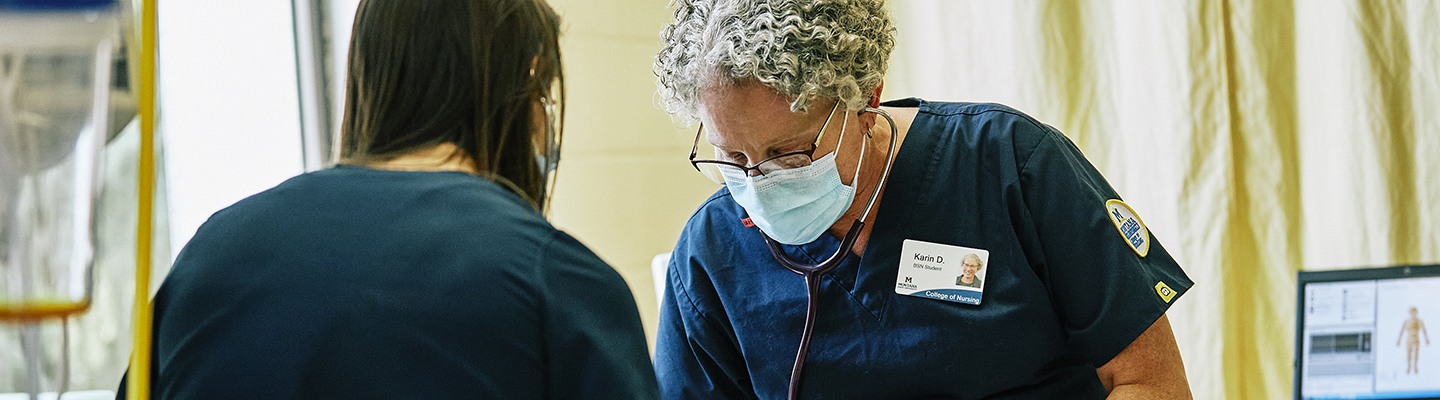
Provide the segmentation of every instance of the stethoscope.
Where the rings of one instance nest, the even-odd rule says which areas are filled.
[[[782,245],[761,232],[773,256],[783,267],[804,277],[807,288],[807,310],[800,343],[789,381],[788,400],[797,400],[802,372],[812,336],[818,305],[815,299],[820,289],[821,277],[841,264],[850,255],[850,248],[854,245],[879,194],[881,189],[886,181],[895,157],[895,148],[897,143],[898,131],[893,119],[887,112],[878,108],[864,107],[860,113],[873,112],[885,118],[888,122],[892,131],[885,169],[871,194],[866,206],[860,217],[850,227],[835,254],[818,264],[804,264],[791,259],[783,250]],[[863,160],[864,145],[862,147],[861,159]],[[871,137],[867,129],[866,137]]]

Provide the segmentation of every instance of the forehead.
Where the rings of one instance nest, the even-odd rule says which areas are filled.
[[[699,96],[700,104],[699,115],[707,133],[707,140],[716,145],[733,148],[770,146],[789,139],[816,124],[814,110],[819,107],[811,107],[811,113],[797,113],[790,110],[790,99],[768,87],[757,83],[744,83],[736,85],[721,85],[702,91]]]
[[[743,110],[778,115],[782,113],[795,114],[789,110],[790,98],[782,94],[770,87],[753,80],[743,80],[711,85],[700,91],[698,98],[702,109],[702,114],[723,114]]]

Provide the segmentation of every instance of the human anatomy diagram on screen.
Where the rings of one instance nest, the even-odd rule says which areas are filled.
[[[1405,320],[1401,328],[1400,334],[1396,342],[1396,346],[1403,346],[1406,352],[1406,374],[1418,374],[1418,361],[1421,345],[1420,340],[1423,336],[1426,345],[1429,345],[1428,331],[1426,332],[1423,320],[1418,318],[1418,309],[1415,307],[1410,307],[1409,312],[1410,318]]]
[[[1425,391],[1440,390],[1440,358],[1440,354],[1434,354],[1425,320],[1436,321],[1433,317],[1440,307],[1436,307],[1435,295],[1440,292],[1440,277],[1408,280],[1382,280],[1376,283],[1376,354],[1374,387],[1377,392],[1396,391]]]

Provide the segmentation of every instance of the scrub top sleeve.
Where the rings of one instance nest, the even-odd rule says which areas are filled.
[[[546,299],[544,341],[546,345],[547,399],[656,399],[658,391],[637,306],[626,283],[616,271],[571,237],[558,231],[541,257],[540,266]]]
[[[1142,233],[1149,243],[1148,252],[1142,256],[1118,227],[1124,224],[1112,222],[1108,201],[1121,199],[1103,177],[1068,139],[1052,128],[1036,124],[1034,133],[1040,135],[1032,152],[1022,163],[1020,176],[1024,202],[1034,229],[1028,236],[1026,253],[1034,260],[1035,271],[1045,286],[1072,348],[1097,367],[1105,364],[1153,324],[1193,283],[1147,229]]]
[[[682,246],[678,246],[667,269],[666,290],[661,300],[655,359],[656,376],[660,383],[662,398],[667,400],[688,399],[758,399],[752,389],[744,358],[734,340],[734,333],[721,327],[726,325],[703,312],[690,288],[695,285],[709,285],[708,279],[701,279],[702,283],[696,281],[697,276],[704,277],[702,266],[693,263],[682,249],[684,242],[682,238]]]

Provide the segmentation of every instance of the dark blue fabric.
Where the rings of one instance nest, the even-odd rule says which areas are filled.
[[[1144,259],[1127,246],[1106,213],[1105,201],[1119,197],[1072,143],[1057,131],[1005,106],[990,104],[933,103],[911,98],[886,105],[920,109],[897,158],[863,258],[852,257],[823,279],[816,327],[800,391],[805,399],[851,399],[1104,398],[1107,394],[1094,372],[1148,328],[1169,306],[1153,289],[1159,280],[1182,294],[1193,284],[1156,240]],[[674,250],[661,309],[655,362],[663,398],[784,399],[804,320],[806,296],[804,279],[774,262],[757,228],[743,226],[744,211],[723,188],[704,203],[687,224]],[[982,304],[977,306],[895,294],[895,284],[905,238],[989,250]],[[793,256],[812,263],[835,252],[839,239],[827,234],[812,244],[786,247]]]
[[[627,285],[615,271],[577,241],[552,227],[519,198],[486,180],[460,172],[398,172],[343,166],[299,176],[214,214],[181,252],[155,299],[153,395],[158,399],[301,399],[334,398],[633,399],[656,398],[657,389],[637,308]]]

